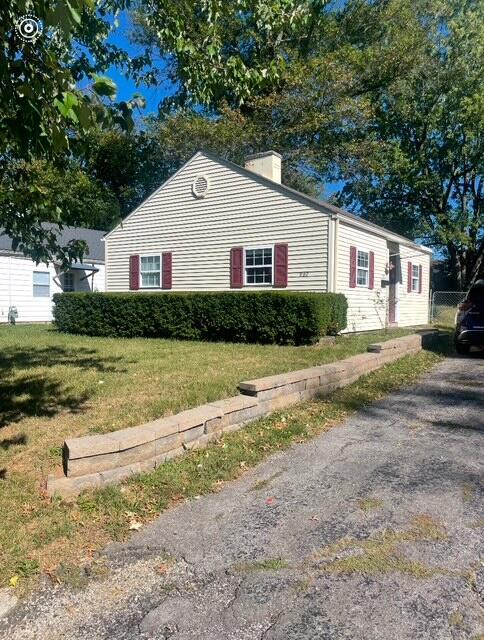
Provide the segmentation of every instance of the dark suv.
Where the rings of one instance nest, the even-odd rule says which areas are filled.
[[[456,351],[460,354],[468,354],[471,346],[484,346],[484,280],[477,280],[471,287],[464,301],[458,305],[458,310],[456,316],[455,345]]]

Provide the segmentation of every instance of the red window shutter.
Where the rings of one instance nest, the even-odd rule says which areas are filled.
[[[130,290],[138,290],[140,285],[140,262],[139,255],[131,255],[129,259],[129,286]]]
[[[407,292],[411,292],[412,290],[412,263],[408,261],[407,285]]]
[[[350,265],[349,284],[350,288],[355,288],[357,280],[356,273],[357,275],[357,251],[356,247],[352,246],[350,248]]]
[[[281,288],[287,287],[288,283],[288,244],[276,244],[274,247],[274,286]]]
[[[243,247],[235,247],[231,249],[230,256],[230,284],[231,288],[243,288]]]
[[[172,289],[172,252],[167,252],[162,254],[162,289]]]
[[[422,293],[422,283],[423,269],[421,264],[419,267],[419,293]]]
[[[369,289],[374,289],[374,252],[370,250],[369,255]]]

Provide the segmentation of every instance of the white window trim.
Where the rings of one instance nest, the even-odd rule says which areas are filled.
[[[360,288],[368,289],[370,284],[370,250],[360,247],[356,247],[356,286]],[[358,267],[358,253],[363,252],[367,254],[368,258],[368,267]],[[366,284],[358,284],[358,270],[360,269],[366,271],[367,275],[367,280]]]
[[[266,245],[246,246],[243,247],[243,253],[244,287],[255,288],[268,288],[274,286],[274,273],[275,269],[274,260],[274,244],[264,244]],[[271,275],[271,283],[247,283],[247,277],[246,252],[249,250],[262,250],[264,249],[271,249],[272,254]],[[259,265],[263,267],[265,265]]]
[[[420,266],[421,265],[412,263],[411,285],[411,292],[414,293],[419,293],[420,285]],[[415,267],[417,270],[417,276],[414,276],[414,271]],[[416,289],[414,286],[414,281],[416,281]]]
[[[50,271],[41,271],[36,269],[32,273],[32,297],[41,298],[51,298],[52,294],[51,289],[51,275]],[[48,274],[49,278],[47,284],[38,284],[34,282],[35,275],[36,273],[44,274]],[[48,289],[48,295],[42,296],[35,295],[34,290],[35,287],[43,287]]]
[[[148,290],[158,290],[162,288],[162,254],[154,253],[146,253],[142,254],[139,254],[139,289]],[[160,282],[159,286],[143,286],[142,281],[142,270],[141,266],[142,262],[142,258],[152,258],[154,257],[159,257],[160,263],[159,273],[160,275]],[[146,272],[147,273],[157,273],[156,271]]]

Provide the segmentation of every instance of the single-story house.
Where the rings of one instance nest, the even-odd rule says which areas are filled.
[[[429,317],[429,287],[431,250],[326,202],[307,196],[281,183],[281,156],[273,151],[247,156],[244,168],[207,152],[198,152],[171,177],[106,236],[106,289],[111,292],[204,291],[284,289],[295,291],[342,292],[348,300],[348,331],[374,330],[386,326],[406,326],[427,324]]]
[[[52,297],[54,293],[65,291],[105,291],[104,250],[103,236],[105,232],[86,228],[64,227],[61,231],[54,225],[45,225],[52,229],[56,229],[59,242],[64,246],[72,239],[85,240],[90,250],[81,263],[73,263],[68,270],[63,270],[58,263],[38,264],[12,248],[12,239],[0,230],[0,324],[14,320],[18,322],[48,322],[52,320]]]

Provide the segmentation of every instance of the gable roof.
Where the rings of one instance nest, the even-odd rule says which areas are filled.
[[[46,229],[55,231],[60,245],[65,245],[71,240],[84,240],[88,246],[88,251],[84,258],[86,261],[93,260],[99,262],[104,262],[104,257],[105,249],[102,240],[105,232],[99,230],[84,228],[68,226],[63,227],[63,229],[59,229],[58,225],[51,223],[44,223],[42,226]],[[7,251],[22,255],[24,253],[12,250],[12,238],[6,234],[0,228],[0,251]]]
[[[152,198],[172,182],[175,177],[195,160],[202,155],[213,161],[218,163],[266,186],[273,190],[278,191],[288,196],[308,204],[314,208],[334,218],[339,218],[346,223],[373,233],[395,242],[432,254],[432,249],[418,244],[407,238],[366,220],[358,216],[336,206],[298,191],[284,184],[275,182],[261,175],[205,150],[200,150],[186,162],[169,178],[124,219],[127,220]],[[103,237],[108,238],[125,221],[121,221],[118,225]]]

